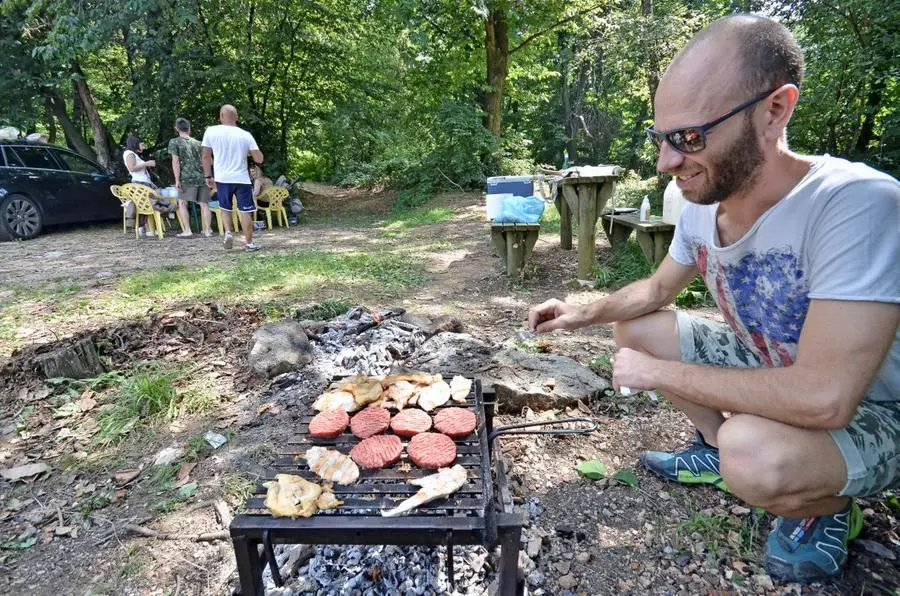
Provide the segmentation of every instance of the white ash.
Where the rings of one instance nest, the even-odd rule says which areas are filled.
[[[283,578],[284,586],[277,589],[267,566],[263,576],[267,594],[284,596],[305,594],[320,596],[385,596],[480,595],[487,594],[489,581],[496,575],[488,562],[488,553],[482,546],[455,546],[454,551],[454,566],[455,586],[451,591],[446,574],[446,549],[442,547],[425,547],[388,545],[370,546],[323,545],[316,547],[310,559],[292,576]],[[275,552],[279,566],[283,566],[289,557],[290,546],[278,546]]]

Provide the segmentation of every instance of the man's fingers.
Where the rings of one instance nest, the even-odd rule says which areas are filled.
[[[563,328],[564,326],[563,322],[560,321],[560,318],[555,318],[541,323],[533,330],[537,333],[546,333],[554,330]]]

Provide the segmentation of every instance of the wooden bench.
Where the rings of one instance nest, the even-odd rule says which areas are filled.
[[[652,216],[648,222],[640,222],[638,213],[619,214],[606,213],[602,214],[602,225],[613,249],[627,240],[633,230],[644,255],[650,263],[657,264],[661,263],[667,253],[674,234],[675,226],[664,222],[660,216]]]
[[[491,244],[496,255],[502,259],[506,273],[510,276],[521,277],[526,263],[529,259],[537,240],[540,228],[540,224],[504,223],[495,224],[491,223]]]

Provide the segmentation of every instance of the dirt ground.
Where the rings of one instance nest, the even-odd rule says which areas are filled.
[[[36,295],[30,315],[15,332],[15,346],[0,347],[0,356],[13,355],[0,369],[0,469],[28,461],[47,462],[50,472],[24,482],[0,480],[0,592],[15,594],[229,594],[235,585],[234,558],[228,540],[197,540],[198,535],[224,531],[213,504],[224,502],[232,512],[241,503],[241,480],[258,472],[287,430],[290,414],[264,406],[265,385],[247,374],[245,357],[250,334],[267,316],[252,304],[182,304],[125,320],[106,312],[65,320],[47,315],[55,308],[51,300]],[[811,587],[773,585],[760,567],[760,548],[772,518],[741,509],[737,499],[708,488],[684,489],[645,474],[636,463],[639,450],[671,449],[688,443],[692,431],[682,414],[664,402],[607,395],[585,404],[601,429],[586,437],[505,439],[502,448],[513,464],[514,492],[524,507],[539,511],[528,516],[527,539],[541,538],[530,566],[542,575],[529,585],[531,593],[610,594],[780,593],[895,594],[900,582],[896,559],[900,552],[896,499],[866,500],[865,548],[853,545],[847,570],[839,581]],[[442,195],[427,206],[453,209],[453,219],[393,237],[372,233],[383,228],[393,196],[306,185],[307,214],[299,227],[259,234],[265,254],[312,248],[334,251],[369,251],[403,247],[420,258],[431,280],[396,295],[365,293],[347,298],[372,309],[397,305],[426,316],[454,315],[477,338],[498,345],[524,327],[529,306],[553,297],[583,304],[606,295],[602,291],[571,288],[578,252],[560,250],[558,235],[541,233],[527,280],[511,284],[490,252],[480,196],[460,193]],[[30,372],[29,359],[48,342],[69,342],[81,333],[109,343],[109,361],[124,368],[136,357],[186,364],[218,400],[212,414],[186,415],[127,441],[112,457],[95,457],[89,422],[103,387],[81,393],[85,412],[61,415],[55,401],[62,390],[49,388]],[[0,310],[23,289],[73,284],[71,292],[87,301],[114,290],[120,278],[144,270],[229,262],[236,257],[222,249],[218,239],[137,241],[114,225],[53,231],[33,241],[0,244]],[[197,485],[184,501],[169,508],[158,506],[173,494],[153,482],[151,463],[160,450],[211,430],[227,435],[226,446],[197,456],[185,479]],[[614,350],[609,328],[596,328],[551,336],[551,350],[588,364]],[[628,469],[636,474],[636,485],[582,479],[573,466],[582,459],[600,459],[610,471]],[[136,534],[134,529],[180,535],[186,539],[168,540]],[[297,304],[308,304],[328,295],[295,296]],[[597,244],[601,260],[610,254],[602,233]],[[192,341],[191,328],[201,329],[205,342]],[[440,251],[426,249],[433,242],[442,242]],[[523,412],[525,417],[553,414]]]

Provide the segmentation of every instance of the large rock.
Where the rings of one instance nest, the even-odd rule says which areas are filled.
[[[483,372],[489,366],[493,350],[490,346],[466,333],[441,332],[433,336],[423,343],[411,358],[409,366],[415,369],[431,372],[459,374],[469,376],[480,376]]]
[[[579,399],[588,400],[609,387],[607,381],[573,359],[560,355],[530,353],[514,348],[506,348],[496,353],[492,359],[492,366],[484,379],[485,387],[493,386],[500,409],[507,411],[519,411],[526,406],[535,409],[547,409],[574,405]]]
[[[298,322],[291,320],[286,320],[264,325],[257,329],[252,338],[252,345],[248,360],[251,368],[258,375],[270,378],[290,371],[309,363],[312,359],[312,350],[303,328]]]

